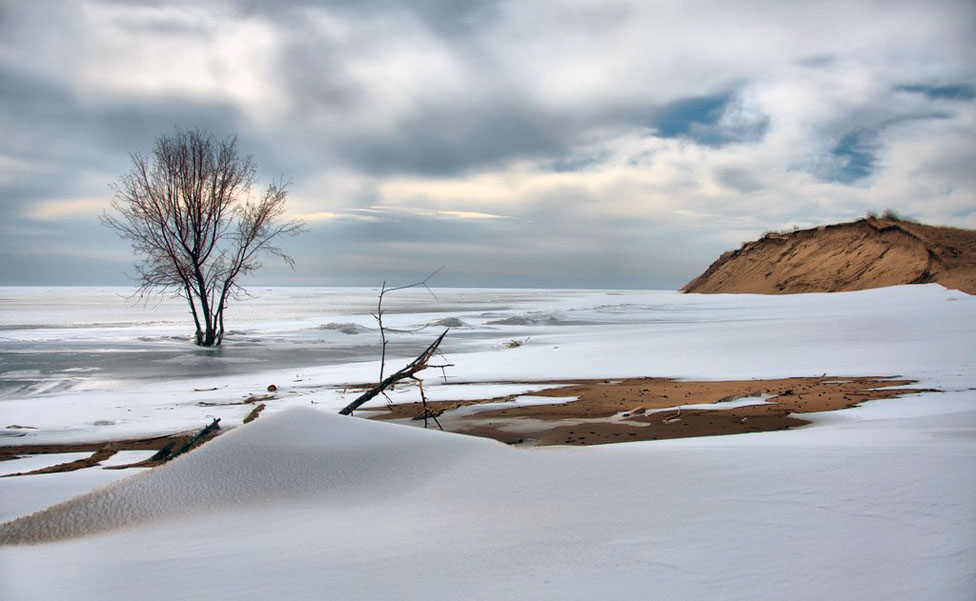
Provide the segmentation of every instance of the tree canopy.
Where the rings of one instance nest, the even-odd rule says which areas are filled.
[[[293,260],[274,243],[281,235],[298,233],[304,228],[301,220],[285,219],[287,190],[284,182],[271,183],[256,199],[251,199],[251,189],[256,180],[256,168],[252,156],[239,154],[236,136],[220,139],[208,131],[178,129],[174,135],[158,137],[151,155],[132,154],[132,168],[114,184],[113,212],[103,213],[102,222],[131,242],[135,254],[141,258],[136,267],[141,293],[158,292],[172,293],[187,299],[196,328],[195,343],[204,346],[220,346],[224,335],[224,314],[228,301],[243,290],[236,282],[239,277],[262,268],[261,258],[268,255],[276,256],[293,266]]]

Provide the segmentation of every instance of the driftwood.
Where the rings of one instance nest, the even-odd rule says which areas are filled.
[[[177,440],[169,443],[159,450],[150,458],[137,463],[119,466],[114,466],[106,469],[123,469],[131,467],[154,467],[167,462],[189,451],[216,436],[219,432],[220,428],[219,423],[221,418],[214,418],[212,422],[204,428],[195,436],[187,442]]]
[[[383,379],[375,386],[369,389],[350,403],[339,412],[340,415],[351,415],[354,410],[382,393],[397,382],[407,379],[411,379],[420,382],[414,375],[427,368],[430,360],[437,352],[439,346],[449,330],[446,330],[417,357],[407,365],[398,371]],[[426,408],[426,398],[424,404]]]
[[[253,408],[252,411],[244,418],[243,423],[246,424],[251,422],[255,420],[259,415],[266,407],[265,403],[262,403]]]
[[[111,457],[118,451],[109,443],[102,448],[96,451],[89,457],[73,461],[26,472],[19,472],[4,475],[0,477],[8,477],[28,475],[69,472],[91,467],[98,465],[102,461]]]

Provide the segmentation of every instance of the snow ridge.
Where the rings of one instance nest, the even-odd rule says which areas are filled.
[[[455,435],[430,432],[330,414],[307,408],[293,408],[228,432],[203,447],[168,464],[22,518],[0,525],[0,544],[43,542],[94,534],[123,526],[195,513],[219,511],[223,508],[285,502],[314,496],[330,506],[368,503],[406,493],[470,452],[505,452],[505,447],[491,441],[475,441]]]

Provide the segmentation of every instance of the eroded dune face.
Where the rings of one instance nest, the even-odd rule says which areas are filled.
[[[976,231],[936,227],[889,219],[865,219],[860,221],[783,234],[768,234],[758,241],[746,243],[738,250],[725,253],[702,274],[687,284],[682,291],[698,293],[744,293],[781,294],[850,291],[906,284],[935,283],[976,295]]]
[[[321,506],[351,505],[403,494],[452,464],[461,456],[482,452],[506,452],[505,448],[486,441],[462,444],[452,435],[433,438],[414,428],[399,428],[304,408],[295,408],[276,414],[222,435],[199,449],[162,466],[25,517],[0,525],[0,544],[34,543],[74,538],[103,532],[130,525],[231,508],[295,502],[312,499]]]

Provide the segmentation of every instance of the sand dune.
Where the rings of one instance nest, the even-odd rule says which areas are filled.
[[[682,288],[683,292],[781,294],[848,291],[907,284],[935,283],[976,295],[976,231],[930,226],[892,218],[868,218],[856,221],[781,234],[768,233],[759,240],[745,243],[739,250],[726,252],[703,273]]]

